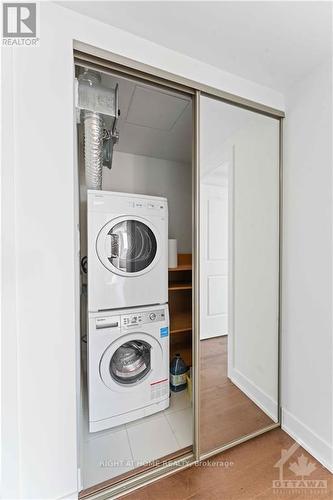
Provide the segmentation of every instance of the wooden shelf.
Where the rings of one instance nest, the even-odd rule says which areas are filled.
[[[187,271],[191,271],[192,269],[192,264],[183,264],[179,265],[175,268],[169,268],[169,272],[176,272]]]
[[[170,320],[170,334],[179,333],[189,331],[193,330],[192,329],[192,317],[190,312],[184,311],[176,311],[171,315]]]
[[[169,301],[170,323],[170,359],[172,359],[176,353],[179,353],[184,361],[188,366],[192,366],[192,296],[191,292],[192,288],[192,254],[178,254],[178,266],[175,268],[169,268]]]
[[[170,273],[174,272],[191,271],[192,269],[192,255],[190,254],[178,254],[178,263],[177,267],[173,268],[169,268]]]
[[[192,283],[190,282],[180,282],[174,281],[176,282],[169,282],[169,291],[187,290],[191,290],[192,288]]]

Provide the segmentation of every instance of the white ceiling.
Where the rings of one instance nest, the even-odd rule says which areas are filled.
[[[190,162],[192,149],[192,111],[191,100],[185,96],[123,78],[102,74],[102,84],[110,88],[114,88],[118,82],[119,88],[119,107],[121,112],[117,127],[119,134],[119,142],[115,147],[115,151],[123,152],[182,162]]]
[[[331,2],[314,1],[310,2],[297,1],[291,2],[268,1],[264,2],[202,2],[167,2],[163,1],[151,2],[75,1],[77,2],[60,2],[64,6],[182,53],[263,85],[283,91],[317,65],[331,53],[331,38],[332,6]]]

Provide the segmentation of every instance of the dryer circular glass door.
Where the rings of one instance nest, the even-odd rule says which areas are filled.
[[[99,367],[100,375],[102,380],[107,387],[119,392],[129,391],[133,386],[133,391],[140,384],[147,380],[155,376],[159,371],[164,362],[166,354],[164,353],[161,345],[156,338],[147,333],[141,332],[132,332],[127,334],[121,335],[118,339],[111,343],[101,356]]]
[[[134,276],[146,273],[157,263],[160,252],[160,247],[159,236],[156,229],[151,223],[138,217],[130,216],[132,217],[119,217],[107,223],[102,229],[98,235],[96,245],[97,254],[102,264],[111,271],[117,274],[125,276]]]

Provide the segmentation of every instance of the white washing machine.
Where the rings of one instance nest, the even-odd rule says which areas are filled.
[[[89,313],[88,352],[88,389],[89,411],[89,431],[94,432],[113,427],[147,416],[169,407],[169,322],[168,305],[151,307],[128,310],[114,311],[107,313]]]
[[[168,300],[168,207],[166,198],[104,191],[88,190],[87,198],[88,224],[88,311],[95,312],[104,310],[134,307],[142,305],[165,304]]]

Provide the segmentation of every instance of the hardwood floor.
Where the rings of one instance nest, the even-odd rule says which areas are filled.
[[[253,433],[274,423],[260,408],[229,380],[227,373],[227,335],[201,341],[200,346],[200,443],[201,454],[222,446],[241,437]]]
[[[181,471],[123,497],[132,500],[263,500],[291,498],[295,499],[306,498],[311,499],[317,497],[333,500],[333,475],[301,447],[297,447],[288,458],[282,470],[283,479],[292,480],[287,488],[278,488],[279,482],[273,486],[273,481],[279,480],[279,469],[274,465],[280,460],[282,450],[287,450],[295,444],[294,440],[279,428],[278,428],[228,450],[205,461],[201,464]],[[273,421],[230,381],[227,376],[227,337],[220,337],[201,342],[201,367],[200,371],[201,393],[201,448],[203,452],[265,427]],[[311,480],[312,487],[300,487],[311,483],[297,482],[303,478],[295,473],[304,473],[304,480]],[[290,488],[291,484],[299,486]]]
[[[303,455],[307,464],[313,463],[316,469],[303,480],[312,480],[312,484],[322,485],[324,488],[305,488],[299,489],[293,488],[277,489],[273,488],[273,481],[279,479],[279,472],[275,465],[281,457],[281,450],[290,448],[295,442],[287,434],[280,429],[276,429],[228,450],[210,459],[208,463],[186,469],[138,490],[123,497],[129,500],[250,500],[267,500],[280,498],[303,499],[333,499],[333,476],[309,454],[300,447],[289,458],[286,462],[283,472],[285,479],[299,480],[302,478],[289,469],[291,463],[297,463],[300,456]],[[225,462],[229,463],[228,467],[224,466]],[[326,481],[326,485],[321,481]]]

